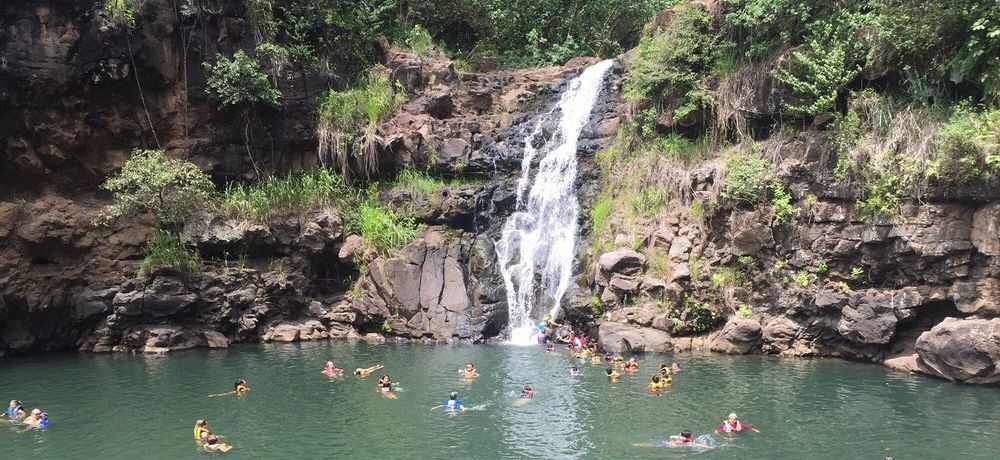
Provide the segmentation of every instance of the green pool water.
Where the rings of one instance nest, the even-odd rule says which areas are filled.
[[[570,377],[568,368],[575,363],[566,352],[555,356],[535,347],[393,345],[335,342],[288,345],[247,345],[220,351],[196,350],[161,356],[123,355],[44,355],[0,361],[0,399],[21,399],[26,406],[46,409],[54,423],[48,431],[22,433],[0,425],[0,449],[7,458],[60,459],[72,458],[143,459],[206,458],[192,438],[193,422],[202,417],[235,448],[226,458],[384,458],[388,459],[541,458],[862,459],[893,455],[900,459],[1000,458],[1000,394],[997,389],[963,386],[836,360],[804,360],[710,355],[640,356],[640,372],[610,384],[600,367],[583,364],[581,377]],[[731,411],[763,432],[731,439],[713,436],[714,450],[700,451],[632,446],[657,442],[684,429],[706,435]],[[328,358],[346,370],[378,363],[403,387],[394,401],[380,396],[374,379],[328,378],[319,372]],[[668,393],[652,394],[645,389],[650,373],[661,361],[678,360],[686,366]],[[444,400],[454,390],[471,410],[456,416],[428,409]],[[207,396],[227,391],[239,376],[248,380],[253,392],[245,398]],[[520,408],[509,394],[527,382],[536,390],[536,399]],[[483,375],[471,384],[463,381],[455,371],[471,360]]]

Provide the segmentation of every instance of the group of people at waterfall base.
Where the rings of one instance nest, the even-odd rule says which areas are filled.
[[[547,316],[539,325],[539,342],[546,345],[547,352],[556,353],[555,342],[563,343],[578,362],[607,367],[605,373],[612,382],[617,381],[623,373],[637,373],[640,365],[635,357],[626,360],[620,355],[607,353],[602,356],[598,351],[598,346],[585,335],[564,327]],[[5,420],[24,430],[43,430],[49,427],[48,414],[36,408],[28,414],[19,400],[12,400],[6,412]],[[195,439],[203,450],[210,453],[227,453],[234,447],[222,441],[223,436],[211,431],[206,419],[198,419],[195,423],[193,433]],[[668,366],[665,362],[651,377],[648,387],[651,392],[657,393],[670,387],[673,376],[682,371],[682,366],[675,362]],[[639,446],[709,448],[701,438],[694,439],[690,431],[684,431],[654,445],[635,444]],[[740,420],[736,414],[730,414],[713,432],[737,434],[746,431],[760,432]],[[453,416],[466,410],[457,392],[451,392],[448,399],[430,410],[442,409]],[[395,399],[400,386],[387,374],[383,374],[376,385],[385,398]],[[242,398],[251,392],[246,380],[239,379],[234,383],[233,390],[208,396],[213,397],[236,395]],[[533,400],[535,393],[530,385],[524,385],[519,394],[513,390],[510,394],[515,400],[514,405],[521,406]],[[467,382],[473,382],[480,375],[471,362],[456,373]],[[369,367],[355,369],[353,373],[356,378],[366,378],[385,368],[380,364]],[[332,361],[328,361],[320,372],[330,377],[341,377],[345,375],[345,371],[336,367]],[[571,376],[581,376],[579,366],[572,366],[569,371]]]

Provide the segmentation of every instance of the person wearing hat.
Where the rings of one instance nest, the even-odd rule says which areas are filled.
[[[747,424],[741,422],[735,413],[731,413],[726,420],[723,420],[722,424],[715,429],[715,433],[723,432],[728,433],[738,433],[749,430],[759,433],[760,431]]]

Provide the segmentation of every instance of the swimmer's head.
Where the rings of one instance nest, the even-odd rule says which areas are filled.
[[[13,408],[17,406],[17,401],[15,400],[11,400],[9,404],[9,407]]]
[[[729,414],[728,418],[730,421],[734,421],[738,420],[738,418],[737,414],[733,413],[732,413],[730,414]]]
[[[216,435],[210,435],[207,439],[207,443],[210,445],[214,445],[218,443],[220,438]]]
[[[46,419],[48,418],[48,414],[44,412],[41,413],[41,417],[42,419]]]
[[[470,371],[474,370],[474,365],[472,363],[468,363],[466,366],[466,370]]]
[[[570,370],[574,371],[578,371],[578,367],[574,366],[570,368],[572,369]]]
[[[661,380],[659,375],[653,375],[651,379],[653,383],[659,383],[660,381]]]
[[[458,393],[456,392],[451,392],[449,396],[450,399],[452,400],[456,400],[458,396]]]
[[[692,438],[692,433],[689,431],[684,431],[680,433],[681,438],[690,439]]]
[[[610,375],[613,373],[613,369],[611,368],[607,368],[606,371],[607,374]]]
[[[333,361],[327,361],[326,364],[327,367],[334,367],[334,365]]]
[[[523,391],[531,391],[531,389],[530,385],[526,385],[523,387]]]
[[[206,420],[202,419],[198,419],[195,425],[198,426],[206,426],[207,424]]]
[[[40,416],[41,413],[40,409],[36,408],[34,409],[32,409],[31,414],[33,416]]]

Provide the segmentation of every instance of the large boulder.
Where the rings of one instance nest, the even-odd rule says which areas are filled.
[[[767,323],[762,329],[763,351],[771,353],[785,353],[791,349],[796,338],[801,333],[801,327],[790,319],[781,317]]]
[[[646,260],[645,256],[631,249],[619,249],[600,255],[598,262],[598,281],[605,285],[615,274],[626,276],[635,276],[639,274]]]
[[[841,318],[837,326],[837,331],[845,338],[855,343],[865,345],[885,345],[890,343],[895,336],[898,320],[893,307],[893,291],[885,292],[870,290],[852,296],[848,305],[843,308]]]
[[[993,278],[986,278],[974,281],[958,281],[952,284],[949,294],[960,312],[982,316],[1000,316],[1000,280]]]
[[[920,371],[952,381],[976,384],[1000,384],[1000,318],[986,319],[969,319],[947,318],[918,338],[915,345]]]
[[[606,351],[614,353],[664,353],[672,350],[671,337],[664,331],[652,328],[638,327],[615,322],[605,321],[599,325],[599,342]]]
[[[149,284],[144,286],[138,281],[130,284],[133,289],[128,290],[124,289],[113,297],[113,304],[118,315],[125,316],[135,316],[144,315],[150,317],[167,317],[184,310],[196,302],[197,296],[178,278],[171,276],[157,276]]]
[[[760,346],[762,335],[762,328],[760,324],[756,319],[737,319],[729,321],[722,330],[715,338],[710,347],[714,351],[731,354],[745,354],[750,353]]]

